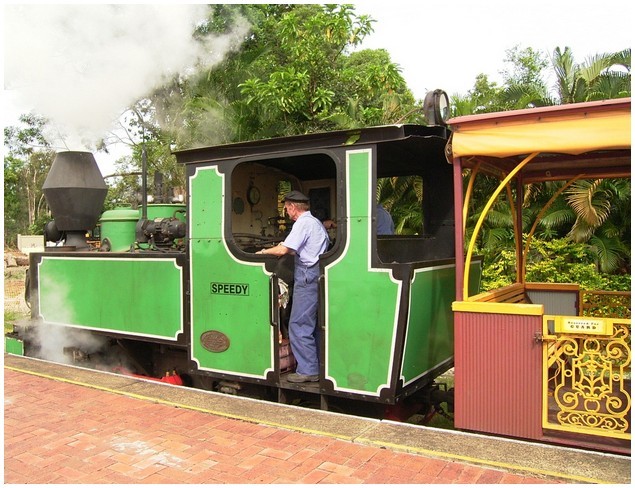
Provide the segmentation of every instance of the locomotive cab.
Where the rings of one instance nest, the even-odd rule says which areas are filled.
[[[298,389],[316,396],[322,406],[342,398],[391,405],[431,384],[436,376],[453,366],[453,329],[450,309],[454,294],[454,233],[451,165],[446,161],[444,152],[449,133],[446,127],[405,125],[297,136],[176,152],[177,160],[186,166],[188,185],[188,234],[190,266],[190,371],[226,380],[273,386],[282,401]],[[284,213],[283,197],[289,190],[299,190],[310,198],[310,212],[322,221],[336,223],[330,230],[331,246],[320,258],[320,287],[318,325],[320,333],[320,382],[313,384],[291,384],[284,379],[294,367],[288,356],[287,319],[293,299],[293,258],[262,255],[255,252],[283,241],[293,223]],[[378,235],[378,200],[386,186],[403,201],[385,202],[388,210],[409,209],[392,215],[396,230],[394,235]]]

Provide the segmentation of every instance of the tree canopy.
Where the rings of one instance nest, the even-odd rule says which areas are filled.
[[[18,233],[40,233],[48,217],[46,204],[41,189],[55,154],[48,144],[45,134],[46,121],[41,117],[34,115],[22,115],[20,119],[20,126],[10,126],[4,128],[5,153],[4,162],[4,237],[5,245],[15,245]]]
[[[208,19],[197,26],[193,36],[200,40],[211,34],[227,34],[246,22],[251,26],[240,47],[211,68],[199,66],[193,72],[180,74],[152,91],[127,109],[118,136],[133,148],[131,156],[117,163],[120,176],[110,180],[106,207],[138,203],[142,151],[146,150],[149,173],[163,175],[162,199],[172,198],[186,184],[171,152],[176,149],[322,131],[406,122],[425,123],[420,102],[414,98],[400,70],[385,49],[358,49],[366,36],[373,32],[374,19],[357,13],[352,5],[280,4],[210,4]],[[592,55],[582,62],[576,61],[570,47],[556,47],[550,54],[517,45],[507,51],[500,86],[481,73],[466,94],[455,94],[451,100],[452,116],[630,96],[630,50]],[[588,245],[595,252],[601,269],[630,273],[630,181],[584,181],[570,186],[543,216],[537,236],[543,239],[565,238]],[[13,244],[17,233],[39,232],[48,213],[40,188],[54,156],[46,141],[46,121],[36,116],[24,116],[19,127],[5,127],[5,243]],[[378,194],[396,218],[398,231],[404,233],[417,232],[411,209],[421,199],[420,182],[413,178],[381,181]],[[512,239],[510,207],[502,202],[491,211],[479,245],[495,262]],[[524,198],[530,215],[534,215],[558,188],[557,182],[529,189]],[[474,212],[482,202],[478,195],[487,195],[489,182],[485,178],[475,190]],[[551,87],[545,80],[555,79]]]

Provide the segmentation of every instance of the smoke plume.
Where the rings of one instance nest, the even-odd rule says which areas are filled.
[[[25,112],[32,111],[48,118],[64,136],[68,149],[83,149],[104,136],[127,107],[175,75],[185,75],[196,66],[210,66],[222,60],[227,52],[238,47],[249,27],[245,20],[229,36],[211,37],[204,42],[196,41],[192,35],[195,27],[208,17],[207,5],[153,4],[134,5],[120,4],[79,4],[64,5],[6,5],[4,23],[5,89],[13,93]]]

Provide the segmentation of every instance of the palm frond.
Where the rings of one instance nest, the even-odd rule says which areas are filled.
[[[597,55],[590,56],[586,59],[584,64],[579,69],[578,75],[590,84],[602,74],[607,69],[613,64],[613,54],[595,54]]]
[[[540,225],[547,229],[556,229],[570,223],[575,222],[575,214],[569,206],[564,208],[554,209],[546,212],[543,216],[540,221]]]
[[[567,200],[578,216],[586,222],[590,226],[597,227],[605,221],[609,214],[611,205],[610,201],[603,192],[598,190],[602,180],[596,180],[592,181],[584,180],[580,180],[572,185],[567,192]]]
[[[598,256],[598,264],[601,271],[608,273],[612,272],[619,268],[623,260],[624,253],[624,249],[619,240],[614,238],[602,238],[594,234],[589,241],[590,244]]]
[[[613,63],[626,69],[630,74],[631,64],[631,50],[632,49],[628,48],[613,54]]]
[[[567,235],[573,242],[580,243],[588,241],[591,237],[593,235],[594,227],[592,227],[582,218],[578,217],[576,221]]]
[[[573,102],[576,82],[575,83],[577,66],[574,62],[573,55],[569,47],[565,47],[563,52],[558,46],[554,51],[551,59],[555,73],[558,92],[562,103],[569,103]]]
[[[492,229],[488,229],[483,231],[482,245],[484,249],[492,251],[498,250],[502,248],[511,247],[510,245],[513,241],[513,236],[510,229],[500,228],[496,228]]]

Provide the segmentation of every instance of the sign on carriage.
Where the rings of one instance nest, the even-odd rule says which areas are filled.
[[[547,317],[546,315],[544,320],[553,321],[554,325],[554,329],[556,333],[595,335],[609,336],[613,334],[613,322],[604,318],[598,317],[589,318],[585,317],[553,316]]]

